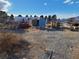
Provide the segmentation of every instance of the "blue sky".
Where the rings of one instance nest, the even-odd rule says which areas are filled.
[[[43,15],[41,14],[46,15],[52,14],[50,15],[56,14],[59,16],[57,17],[64,18],[65,18],[73,16],[78,16],[79,14],[79,0],[9,0],[10,4],[11,2],[11,7],[10,7],[8,12],[10,13],[17,14],[28,15],[26,14],[31,15],[35,15],[33,14],[39,15]]]

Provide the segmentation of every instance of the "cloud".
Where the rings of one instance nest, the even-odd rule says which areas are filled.
[[[71,2],[73,0],[65,0],[64,2],[65,4]]]
[[[11,6],[11,2],[10,4],[9,0],[0,0],[0,11],[8,11],[8,7],[10,7]]]
[[[79,4],[79,1],[70,0],[66,0],[62,3],[70,5],[75,4]]]
[[[68,4],[73,4],[76,3],[72,1]]]

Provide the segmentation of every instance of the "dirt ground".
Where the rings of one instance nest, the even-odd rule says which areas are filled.
[[[25,44],[27,43],[24,44],[23,42],[26,42],[26,41],[30,43],[31,44],[27,47],[31,50],[27,50],[30,52],[26,53],[28,52],[25,50],[25,47],[24,49],[22,48],[18,54],[16,52],[16,55],[18,55],[21,57],[21,56],[23,57],[21,58],[17,58],[19,57],[16,58],[17,57],[11,56],[15,58],[12,58],[13,59],[79,59],[79,32],[65,31],[52,31],[42,30],[32,29],[34,30],[29,29],[27,32],[25,29],[24,33],[18,33],[19,35],[23,37],[24,41],[21,43],[20,44],[19,46],[23,45],[22,46],[22,47],[27,45]],[[4,54],[6,53],[3,53],[3,55],[1,53],[0,56],[4,56],[6,56]],[[27,53],[29,55],[26,56]],[[22,55],[26,55],[24,56],[22,56]],[[6,58],[2,58],[4,59],[6,59]],[[12,59],[10,58],[8,58],[10,59]],[[20,55],[19,54],[20,52]],[[2,59],[1,57],[0,58]]]
[[[41,31],[38,30],[36,31],[30,31],[28,34],[27,32],[24,34],[23,35],[24,38],[28,41],[32,43],[31,49],[29,55],[30,53],[31,59],[50,59],[50,54],[51,55],[50,53],[53,51],[52,57],[51,58],[54,59],[79,59],[79,55],[78,57],[79,53],[79,32],[65,31],[49,31],[49,32],[45,30],[46,31],[39,30]]]

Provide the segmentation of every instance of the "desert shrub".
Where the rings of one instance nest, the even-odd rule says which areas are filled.
[[[21,57],[23,56],[22,53],[26,55],[27,55],[30,49],[28,48],[30,44],[30,43],[23,39],[21,36],[14,33],[9,33],[3,32],[5,33],[0,33],[0,54],[3,53],[7,53],[5,54],[9,56],[5,59],[9,58],[7,59],[12,59],[13,57],[17,57],[18,54],[18,56]],[[15,55],[16,53],[17,53],[17,55]]]

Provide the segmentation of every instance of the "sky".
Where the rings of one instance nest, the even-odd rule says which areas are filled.
[[[18,14],[25,15],[52,15],[56,14],[59,18],[66,18],[75,16],[79,16],[79,0],[0,0],[0,9],[3,10],[7,11],[8,13],[18,15]]]

